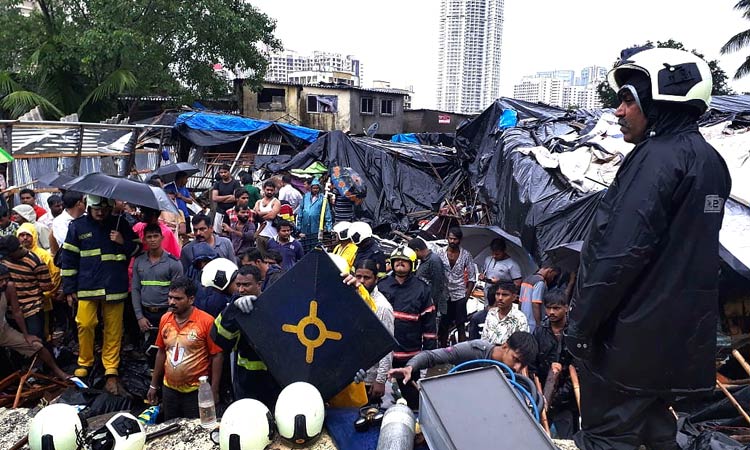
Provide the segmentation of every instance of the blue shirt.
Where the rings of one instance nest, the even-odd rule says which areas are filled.
[[[290,241],[286,243],[281,243],[276,238],[269,240],[267,250],[276,250],[281,254],[283,259],[282,262],[281,267],[286,271],[290,270],[296,262],[298,262],[305,255],[301,243],[290,236]]]

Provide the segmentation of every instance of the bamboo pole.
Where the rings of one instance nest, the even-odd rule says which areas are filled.
[[[750,374],[750,364],[748,364],[744,357],[741,355],[739,351],[735,349],[735,350],[732,351],[732,354],[746,372],[749,376]]]
[[[33,369],[38,357],[38,352],[34,357],[26,373],[20,379],[14,402],[12,408],[14,409],[18,407],[22,398],[21,394],[22,394],[23,387],[30,375]]]
[[[729,400],[730,402],[737,410],[742,416],[749,425],[750,423],[750,417],[741,406],[737,401],[720,381],[716,380],[716,384],[722,391]]]

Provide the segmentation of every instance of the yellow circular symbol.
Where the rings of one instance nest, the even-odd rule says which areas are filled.
[[[299,341],[306,349],[306,363],[311,364],[314,359],[314,350],[324,344],[327,339],[336,340],[341,340],[342,336],[341,333],[327,330],[325,323],[321,319],[317,317],[317,302],[313,299],[310,303],[309,314],[301,319],[296,325],[286,324],[282,324],[282,331],[296,334]],[[318,334],[315,339],[309,339],[305,333],[306,326],[313,326],[317,328]]]

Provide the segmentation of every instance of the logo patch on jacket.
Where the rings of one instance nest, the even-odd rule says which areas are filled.
[[[705,198],[704,213],[721,213],[722,209],[723,209],[724,199],[717,195],[707,195]]]
[[[84,233],[80,235],[79,234],[79,239],[81,240],[89,238],[91,238],[93,234],[92,232],[86,232],[88,233]]]

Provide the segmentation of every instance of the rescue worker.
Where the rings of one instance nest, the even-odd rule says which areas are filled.
[[[348,233],[351,223],[349,222],[338,222],[333,226],[333,231],[337,239],[337,245],[333,248],[332,253],[343,257],[349,266],[353,268],[355,259],[356,259],[357,247],[351,240]]]
[[[404,378],[398,382],[409,383],[409,381],[418,379],[420,370],[431,368],[438,365],[449,364],[456,365],[473,360],[482,359],[494,360],[503,363],[514,371],[519,373],[537,358],[538,346],[536,340],[529,332],[517,331],[502,345],[492,344],[483,340],[473,340],[459,343],[450,347],[423,351],[415,355],[399,368],[390,369],[388,377]]]
[[[435,348],[437,343],[435,306],[432,302],[430,290],[428,285],[414,275],[416,268],[417,255],[410,247],[400,246],[391,253],[390,258],[392,273],[378,283],[378,289],[392,305],[394,318],[394,337],[398,344],[393,354],[393,367],[397,368],[405,366],[408,360],[423,350],[431,350]],[[419,402],[419,392],[412,384],[405,384],[399,381],[400,388],[404,398],[412,409],[417,409]],[[417,372],[414,377],[414,381],[418,380],[419,376]]]
[[[719,236],[725,203],[731,188],[731,178],[722,157],[701,136],[696,122],[709,105],[713,77],[706,62],[689,52],[665,48],[627,49],[608,77],[621,102],[616,112],[625,141],[636,145],[621,164],[615,179],[599,203],[582,250],[576,291],[572,300],[566,342],[568,349],[580,361],[582,431],[575,436],[576,445],[583,450],[606,449],[634,449],[641,445],[660,450],[677,449],[675,419],[668,408],[676,396],[711,393],[715,386],[715,361],[718,306]]]
[[[386,274],[386,256],[382,250],[379,242],[373,235],[372,229],[369,224],[362,222],[354,222],[350,227],[348,234],[352,242],[357,246],[357,250],[354,262],[355,267],[359,265],[362,261],[371,260],[376,263],[378,272],[377,273],[378,278],[383,278]]]
[[[218,258],[209,262],[203,269],[201,276],[201,284],[205,289],[201,298],[196,297],[194,304],[195,307],[209,314],[213,317],[217,317],[222,310],[230,303],[235,292],[234,280],[237,275],[238,267],[233,262],[223,258]]]
[[[78,367],[73,374],[79,377],[87,377],[94,364],[94,339],[99,308],[104,321],[102,360],[107,379],[105,388],[108,392],[116,394],[120,392],[118,374],[123,327],[124,302],[128,296],[128,267],[130,258],[139,253],[141,241],[125,221],[119,221],[110,214],[112,203],[107,198],[87,194],[87,214],[70,222],[68,233],[62,248],[62,264],[63,290],[69,304],[78,303],[76,318],[79,346]]]

